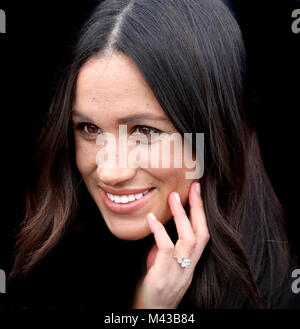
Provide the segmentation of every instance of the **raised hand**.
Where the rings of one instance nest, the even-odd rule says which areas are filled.
[[[153,214],[148,214],[147,219],[150,229],[154,235],[156,243],[149,253],[147,260],[147,273],[141,285],[138,287],[133,305],[133,308],[176,308],[180,302],[191,283],[196,265],[201,256],[203,251],[209,240],[209,236],[203,204],[200,192],[200,184],[196,182],[192,182],[189,192],[190,218],[189,220],[180,201],[179,193],[174,192],[170,193],[168,200],[175,223],[178,234],[178,239],[175,246],[166,231],[164,225],[159,222]]]

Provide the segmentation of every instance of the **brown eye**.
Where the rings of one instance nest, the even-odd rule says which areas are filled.
[[[138,133],[141,133],[145,135],[150,137],[153,133],[159,133],[159,130],[145,126],[139,126],[134,130]]]
[[[137,128],[137,130],[138,131],[143,134],[148,135],[150,134],[150,130],[148,128],[144,127],[141,127]]]
[[[142,135],[146,136],[147,140],[147,144],[152,143],[153,143],[159,140],[159,136],[162,132],[159,130],[151,127],[145,126],[135,126],[133,132],[134,130],[133,136]],[[143,143],[143,141],[140,141],[140,143]]]
[[[78,124],[74,124],[74,129],[80,132],[81,135],[85,138],[89,139],[93,139],[98,136],[102,132],[100,128],[93,124],[86,122],[79,122]]]
[[[92,124],[85,124],[84,129],[84,130],[87,134],[94,135],[98,134],[102,131],[99,130],[101,129],[96,126]]]

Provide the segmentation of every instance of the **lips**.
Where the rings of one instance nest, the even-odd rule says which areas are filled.
[[[149,200],[152,196],[155,189],[154,188],[142,189],[123,190],[115,191],[110,189],[104,188],[106,189],[100,188],[100,193],[104,203],[106,207],[114,213],[125,214],[131,213],[136,211],[142,208]]]

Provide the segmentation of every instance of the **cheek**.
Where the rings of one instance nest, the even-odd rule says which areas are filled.
[[[171,192],[178,192],[180,196],[183,205],[185,206],[188,201],[189,188],[194,179],[187,179],[186,176],[187,171],[189,171],[185,166],[183,152],[184,152],[183,148],[178,147],[175,153],[173,149],[175,148],[171,147],[170,158],[170,168],[151,168],[151,163],[149,160],[147,172],[159,182],[159,189],[164,195],[166,199]],[[182,162],[178,162],[176,158],[178,149],[183,153],[181,157]],[[181,164],[181,168],[174,168],[175,158],[177,163]],[[163,153],[161,148],[159,154],[161,160]],[[147,158],[150,159],[150,154]],[[159,165],[161,166],[162,161]]]
[[[185,176],[186,171],[185,168],[161,168],[157,169],[148,169],[148,173],[158,181],[160,182],[159,185],[160,190],[164,192],[167,195],[173,191],[179,193],[182,201],[184,204],[187,201],[189,188],[193,180],[186,179]]]
[[[75,139],[75,152],[76,164],[79,171],[83,177],[89,176],[93,171],[96,167],[96,153],[91,146],[86,143],[83,142]]]

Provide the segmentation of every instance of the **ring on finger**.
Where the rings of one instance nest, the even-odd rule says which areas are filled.
[[[187,257],[182,258],[178,258],[175,256],[172,257],[175,258],[179,264],[182,268],[185,268],[191,265],[191,263],[192,263],[190,258],[185,258]]]

